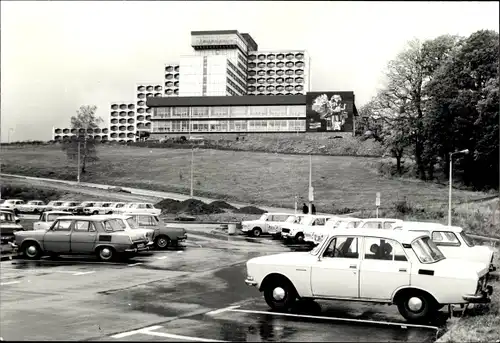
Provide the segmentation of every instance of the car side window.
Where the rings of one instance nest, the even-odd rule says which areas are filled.
[[[335,237],[330,243],[323,255],[323,257],[334,258],[351,258],[355,259],[359,258],[359,239],[356,237]]]
[[[149,216],[138,216],[137,219],[139,225],[148,226],[154,225],[151,220],[151,217]]]
[[[144,204],[141,204],[137,205],[137,208],[141,209],[145,208]]]
[[[432,233],[432,240],[437,244],[435,245],[450,246],[460,246],[460,242],[455,234],[455,233],[448,231],[436,231]]]
[[[52,229],[54,231],[70,231],[71,226],[72,222],[71,220],[58,220],[54,225]]]
[[[352,222],[348,222],[346,225],[346,228],[356,228],[358,226],[358,222],[354,221],[350,221]]]
[[[273,221],[273,217],[274,216],[271,215],[267,216],[266,221]]]
[[[382,226],[381,222],[366,222],[362,227],[362,228],[375,229],[381,229],[382,227]]]
[[[317,218],[314,223],[313,225],[318,226],[324,226],[326,221],[326,219],[324,218]]]
[[[93,222],[85,221],[76,221],[73,230],[77,232],[95,232],[95,229],[92,223]]]
[[[365,259],[380,260],[388,260],[407,261],[407,259],[403,249],[399,243],[393,240],[387,239],[378,238],[370,237],[365,237],[365,252],[364,257]]]
[[[148,209],[152,209],[154,207],[150,204],[147,204],[144,206]]]
[[[385,226],[382,228],[387,229],[389,230],[393,228],[393,226],[397,223],[393,222],[385,222],[384,225]]]

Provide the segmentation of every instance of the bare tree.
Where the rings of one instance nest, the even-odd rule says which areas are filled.
[[[96,142],[90,134],[94,129],[98,128],[103,121],[103,119],[95,115],[97,108],[95,105],[82,105],[77,112],[76,116],[71,116],[71,128],[76,130],[76,134],[69,140],[63,142],[62,150],[66,152],[68,158],[72,160],[78,160],[78,155],[80,158],[81,173],[86,173],[86,167],[88,162],[93,162],[98,160],[96,146]]]

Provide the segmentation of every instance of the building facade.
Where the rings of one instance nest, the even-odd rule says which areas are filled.
[[[168,63],[164,65],[164,83],[137,83],[134,90],[135,101],[111,102],[109,108],[109,120],[96,133],[92,132],[96,139],[123,142],[135,142],[143,131],[153,133],[152,128],[160,122],[152,120],[153,108],[149,106],[148,99],[169,98],[217,97],[278,96],[304,96],[311,88],[310,58],[306,50],[274,51],[258,51],[258,45],[248,33],[241,33],[236,30],[220,30],[216,31],[191,31],[191,39],[192,55],[181,56],[178,63]],[[70,138],[72,129],[54,127],[52,133],[52,139],[58,141]],[[188,106],[195,116],[200,116],[203,110]],[[253,116],[251,105],[246,105],[249,112],[239,114]],[[246,124],[247,130],[257,128],[252,121]],[[283,100],[267,100],[269,104]],[[279,132],[285,127],[279,122]],[[296,125],[291,123],[292,131],[295,131]],[[259,124],[258,130],[263,130],[263,126]],[[245,126],[239,122],[238,127]],[[212,115],[211,109],[207,115]],[[228,113],[234,110],[230,108]]]

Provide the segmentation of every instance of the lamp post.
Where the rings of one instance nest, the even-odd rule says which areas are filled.
[[[312,155],[309,155],[309,200],[308,213],[311,214],[312,214],[312,201],[314,201],[314,196],[313,192],[314,192],[312,185]]]
[[[191,158],[190,183],[190,197],[193,198],[193,174],[194,156],[194,147],[191,147]]]
[[[449,155],[450,160],[449,163],[449,190],[448,219],[448,226],[451,226],[452,222],[451,218],[452,206],[452,182],[453,184],[452,176],[453,156],[453,155],[460,154],[468,154],[469,150],[468,149],[464,149],[464,150],[452,152]]]

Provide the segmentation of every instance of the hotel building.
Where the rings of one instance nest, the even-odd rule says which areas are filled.
[[[178,63],[169,63],[164,65],[164,83],[141,83],[134,85],[135,100],[126,102],[112,102],[109,108],[109,121],[106,126],[88,133],[100,141],[135,142],[138,138],[140,131],[146,131],[150,133],[151,138],[179,134],[203,133],[302,132],[316,130],[317,119],[314,128],[306,123],[309,109],[312,105],[308,101],[311,84],[310,58],[306,50],[268,51],[259,51],[257,44],[248,33],[240,33],[234,29],[221,31],[191,31],[192,55],[181,56]],[[342,131],[349,131],[353,125],[346,122],[345,117],[356,115],[353,92],[333,92],[337,98],[344,93]],[[54,127],[52,140],[61,141],[75,134],[75,130]],[[330,120],[324,120],[319,130],[328,132]],[[323,106],[329,107],[334,95],[326,103],[324,98],[328,92],[322,92]]]

